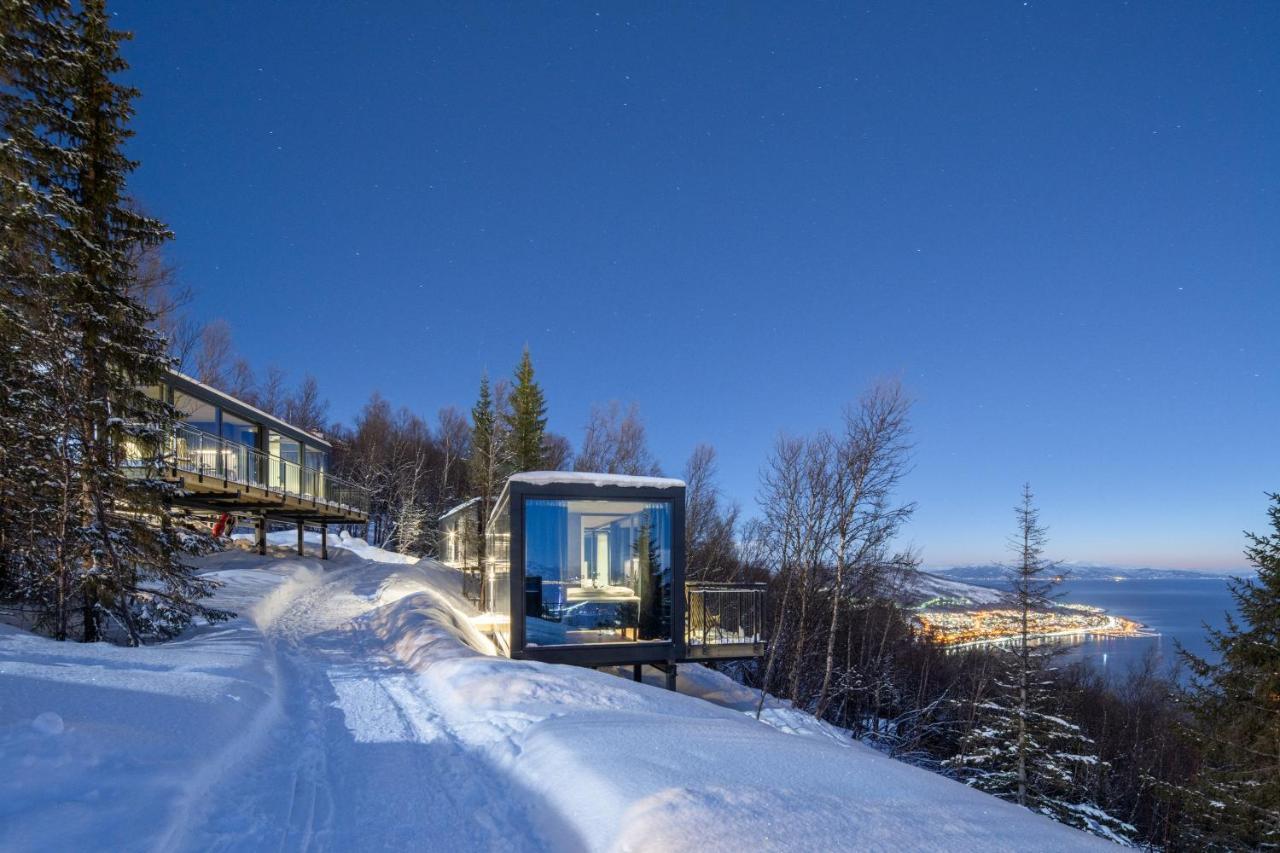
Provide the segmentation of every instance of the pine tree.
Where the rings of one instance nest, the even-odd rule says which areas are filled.
[[[1221,661],[1215,664],[1188,651],[1180,651],[1194,676],[1188,700],[1196,722],[1191,734],[1200,742],[1204,758],[1200,778],[1189,799],[1195,819],[1185,834],[1209,849],[1267,849],[1280,846],[1280,494],[1270,494],[1269,518],[1272,530],[1266,536],[1246,533],[1249,544],[1244,555],[1257,570],[1256,577],[1231,579],[1231,590],[1240,618],[1228,614],[1225,630],[1208,629],[1210,645]]]
[[[10,325],[26,336],[15,345],[22,355],[12,378],[23,399],[5,401],[6,414],[32,404],[50,414],[41,431],[33,432],[20,413],[10,428],[24,434],[26,464],[42,467],[19,476],[50,486],[57,494],[41,535],[28,538],[18,560],[42,573],[28,576],[15,597],[37,603],[44,626],[57,638],[68,637],[77,607],[83,640],[98,640],[105,620],[111,620],[132,643],[173,634],[197,615],[215,619],[228,615],[198,604],[215,587],[180,561],[196,540],[170,523],[170,488],[158,475],[174,410],[141,390],[159,381],[168,363],[164,340],[148,328],[149,313],[129,296],[132,257],[170,236],[164,226],[129,209],[124,194],[125,178],[137,166],[121,153],[136,91],[113,81],[126,67],[118,52],[125,34],[111,30],[102,0],[85,0],[76,11],[67,2],[45,2],[5,5],[3,59],[5,140],[3,166],[6,244],[21,247],[5,254],[5,306]]]
[[[1004,604],[1019,624],[1011,647],[996,647],[991,688],[975,698],[970,729],[961,737],[959,754],[944,762],[970,785],[1072,825],[1123,842],[1134,829],[1088,801],[1088,783],[1104,765],[1093,751],[1093,744],[1079,726],[1061,716],[1052,690],[1053,662],[1058,650],[1051,644],[1037,644],[1032,625],[1035,614],[1054,607],[1053,588],[1062,578],[1044,555],[1048,531],[1040,523],[1029,484],[1024,486],[1021,503],[1015,508],[1018,530],[1009,543],[1017,558],[1008,570],[1009,582]]]
[[[4,234],[0,260],[3,271],[3,322],[5,334],[4,399],[0,406],[0,432],[3,436],[0,478],[4,486],[5,598],[33,612],[36,624],[62,640],[68,635],[76,578],[67,558],[75,499],[73,447],[68,434],[68,405],[74,402],[75,366],[71,359],[79,341],[61,306],[78,284],[79,271],[67,261],[67,247],[75,241],[74,224],[80,213],[73,191],[80,164],[72,143],[80,127],[72,111],[79,94],[75,72],[87,58],[75,14],[67,2],[45,1],[1,6],[3,37],[0,43],[0,113],[4,119],[5,139],[0,145],[0,189]]]
[[[502,473],[503,438],[487,373],[481,377],[478,399],[471,411],[472,423],[470,455],[467,461],[468,469],[468,479],[475,496],[480,498],[475,552],[479,560],[483,562],[487,520],[497,494]]]
[[[510,433],[512,462],[516,471],[541,470],[544,466],[544,443],[546,428],[546,406],[542,390],[534,378],[534,371],[527,346],[515,374],[515,386],[511,400],[511,410],[507,423]]]

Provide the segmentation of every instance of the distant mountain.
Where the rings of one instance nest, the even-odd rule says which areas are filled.
[[[1001,601],[1001,593],[988,587],[973,585],[962,580],[945,577],[929,572],[919,571],[914,573],[906,580],[896,596],[900,604],[913,608],[923,605],[968,608],[996,605]]]
[[[1121,567],[1079,562],[1064,562],[1059,564],[1061,570],[1072,578],[1079,580],[1157,580],[1203,578],[1218,578],[1243,575],[1250,573],[1237,569],[1178,569],[1147,567]],[[931,572],[956,580],[985,583],[1003,580],[1007,577],[1007,568],[999,565],[987,564],[933,568]]]

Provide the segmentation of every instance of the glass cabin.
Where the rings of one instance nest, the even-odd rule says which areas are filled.
[[[594,666],[649,663],[673,667],[683,652],[684,566],[684,484],[678,480],[559,472],[535,472],[512,475],[493,508],[485,534],[483,601],[499,648],[512,657]]]

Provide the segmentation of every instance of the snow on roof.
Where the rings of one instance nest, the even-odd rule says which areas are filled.
[[[168,373],[185,381],[215,397],[230,400],[262,419],[263,425],[275,425],[284,427],[330,449],[333,445],[328,440],[315,433],[284,421],[283,419],[266,412],[229,393],[222,391],[176,369],[170,369]]]
[[[449,509],[440,516],[441,521],[461,511],[478,503],[482,499],[479,497],[474,497],[463,502]]]
[[[510,477],[508,481],[539,485],[566,484],[584,484],[602,487],[654,488],[682,488],[686,485],[683,480],[669,478],[584,472],[546,471],[519,472]]]

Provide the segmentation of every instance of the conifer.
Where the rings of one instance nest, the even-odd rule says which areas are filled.
[[[25,481],[38,487],[6,509],[5,536],[16,521],[22,546],[5,558],[21,572],[20,584],[6,595],[36,607],[39,623],[57,638],[66,639],[78,617],[82,640],[98,640],[108,623],[131,643],[173,634],[198,616],[216,619],[226,615],[198,603],[215,588],[181,561],[200,539],[174,526],[168,511],[172,488],[159,476],[175,411],[142,390],[159,382],[168,364],[165,341],[149,328],[150,313],[130,297],[131,257],[170,236],[162,224],[129,208],[124,181],[137,165],[122,154],[136,91],[114,81],[126,68],[118,46],[128,35],[110,29],[103,0],[83,0],[78,9],[57,0],[4,5],[1,107],[6,131],[0,162],[0,204],[4,217],[4,324],[15,359],[4,373],[3,431],[18,441],[1,465],[7,490],[17,491]],[[45,515],[41,531],[23,530],[36,515]]]
[[[515,382],[507,425],[510,432],[512,463],[516,471],[541,470],[544,466],[544,445],[547,419],[544,395],[535,379],[530,353],[526,346],[515,374]]]
[[[978,697],[972,712],[973,723],[960,740],[960,753],[944,763],[972,786],[1067,823],[1117,841],[1126,842],[1135,828],[1109,815],[1090,800],[1090,787],[1105,766],[1096,754],[1093,742],[1056,707],[1052,680],[1057,647],[1037,641],[1032,628],[1033,614],[1054,607],[1054,588],[1062,579],[1055,564],[1044,557],[1048,531],[1042,525],[1028,484],[1016,509],[1017,529],[1009,544],[1017,557],[1008,570],[1009,584],[1003,605],[1014,613],[1020,628],[1009,647],[997,646],[992,686]]]
[[[1199,742],[1203,756],[1200,778],[1188,797],[1193,820],[1186,833],[1208,849],[1233,849],[1241,845],[1257,850],[1280,846],[1280,494],[1270,494],[1269,519],[1272,531],[1265,535],[1246,533],[1249,544],[1244,554],[1257,571],[1256,577],[1231,579],[1231,590],[1239,616],[1227,615],[1225,630],[1208,629],[1209,645],[1220,660],[1217,664],[1183,649],[1180,653],[1193,674],[1188,699],[1195,721],[1191,734]]]

